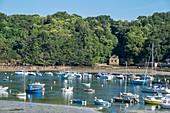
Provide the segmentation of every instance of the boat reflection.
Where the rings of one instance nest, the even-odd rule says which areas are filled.
[[[69,102],[73,97],[73,92],[62,92],[62,97],[63,97],[65,102]]]
[[[3,97],[8,97],[8,92],[6,91],[2,91],[1,89],[0,94],[0,98]]]
[[[36,94],[28,94],[28,98],[31,103],[33,100],[34,99],[43,99],[44,97],[44,95],[40,93],[41,94],[37,93],[38,94],[34,93]]]

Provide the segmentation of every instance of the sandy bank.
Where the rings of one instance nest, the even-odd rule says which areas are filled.
[[[46,104],[34,103],[24,102],[8,101],[0,100],[0,113],[19,113],[17,112],[21,113],[25,112],[23,113],[99,113],[99,112],[94,110],[94,109],[86,107],[78,107],[74,106],[60,105]]]

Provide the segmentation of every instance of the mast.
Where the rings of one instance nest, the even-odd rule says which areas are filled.
[[[125,82],[125,92],[126,94],[126,90],[127,78],[127,61],[125,62],[126,64],[126,69]]]
[[[154,64],[154,41],[152,44],[152,76],[153,76]]]

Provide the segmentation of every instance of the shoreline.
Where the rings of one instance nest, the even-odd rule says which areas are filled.
[[[0,100],[0,112],[18,112],[22,113],[20,112],[33,113],[89,113],[87,112],[92,113],[100,113],[100,112],[92,108],[86,107],[81,107],[65,105],[49,104],[36,103],[28,102],[24,102],[12,101]]]
[[[102,73],[119,74],[125,74],[126,72],[127,71],[128,74],[133,74],[144,75],[146,71],[146,69],[145,67],[141,67],[139,68],[135,66],[128,66],[128,68],[126,69],[126,67],[124,66],[0,66],[0,72],[13,72],[21,70],[35,71],[39,71],[43,72],[48,71],[56,72],[61,71],[74,71],[80,73],[86,72],[91,73]],[[166,67],[162,68],[155,68],[154,73],[154,74],[159,75],[165,75],[170,76],[170,68]],[[150,75],[152,72],[152,70],[150,66],[147,71]]]

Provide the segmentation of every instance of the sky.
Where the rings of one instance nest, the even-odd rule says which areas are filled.
[[[117,20],[127,20],[129,21],[136,20],[138,16],[151,16],[153,13],[158,12],[166,12],[170,11],[170,0],[0,0],[0,12],[4,13],[8,15],[17,14],[23,14],[30,15],[37,14],[41,16],[44,16],[51,15],[59,11],[65,11],[69,14],[76,14],[83,17],[83,18],[90,17],[95,17],[101,15],[107,15],[111,16],[112,19]]]

